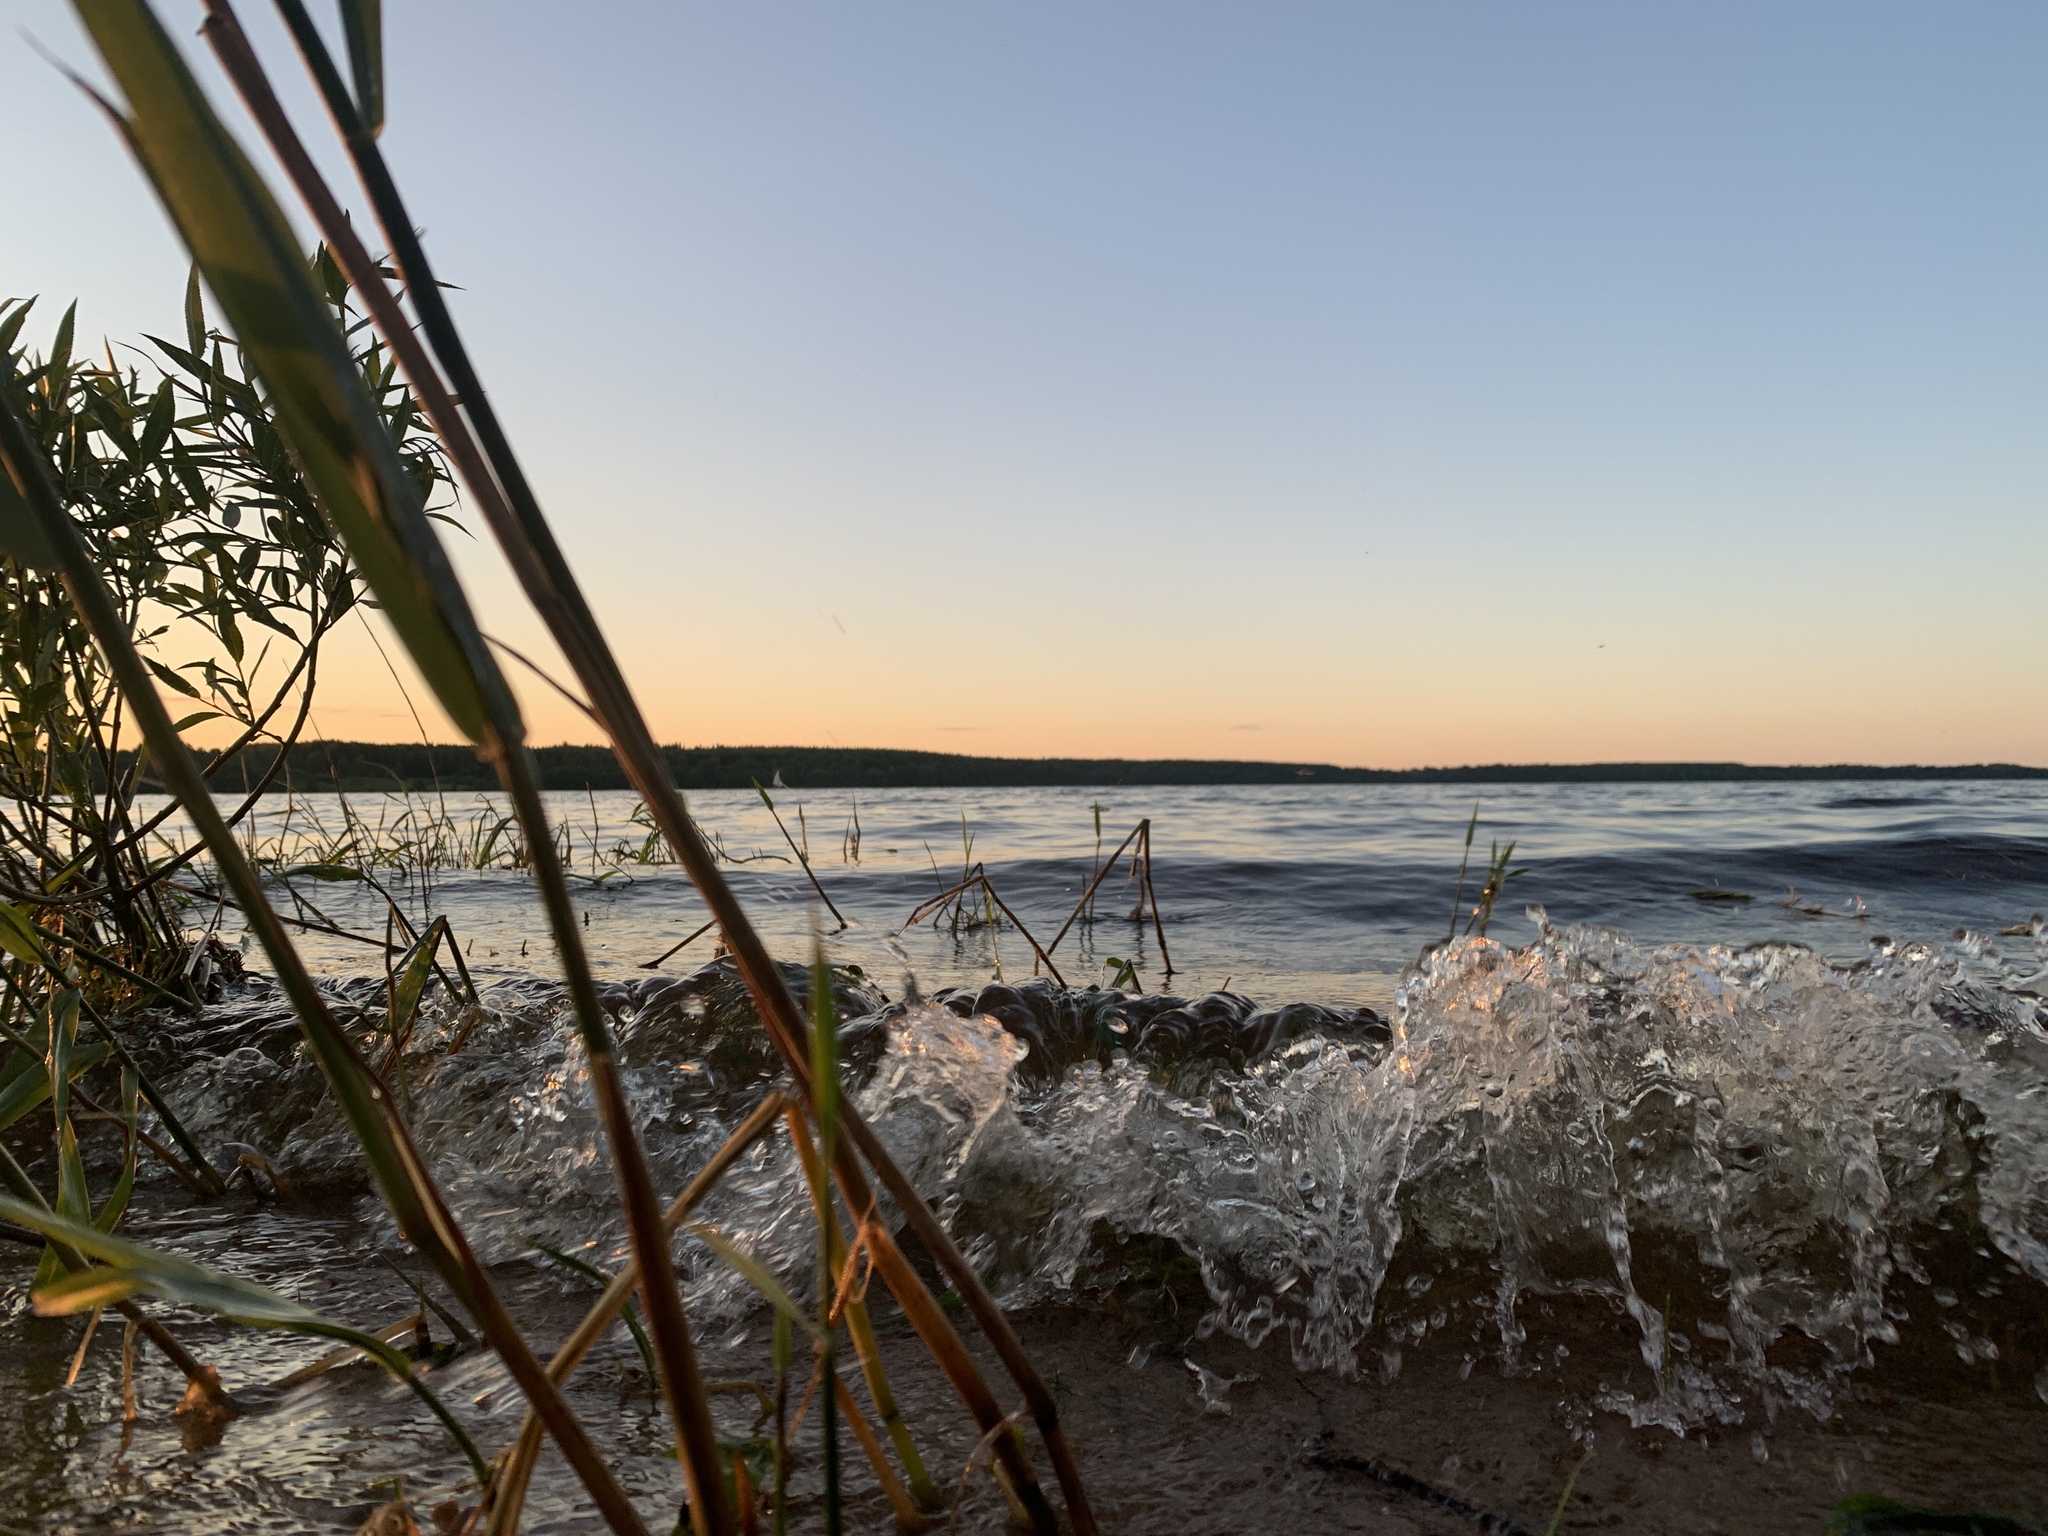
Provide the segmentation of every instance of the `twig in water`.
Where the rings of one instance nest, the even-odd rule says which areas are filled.
[[[681,941],[653,960],[641,964],[640,968],[652,969],[658,967],[670,958],[716,925],[716,919],[713,917]]]
[[[1067,932],[1089,907],[1097,888],[1132,843],[1149,830],[1149,820],[1142,820],[1108,857],[1107,861],[1099,861],[1095,875],[1070,914],[1047,947],[1048,952],[1055,950]]]
[[[1322,1469],[1361,1473],[1388,1487],[1416,1496],[1470,1522],[1492,1536],[1531,1536],[1528,1532],[1508,1518],[1487,1512],[1408,1474],[1369,1459],[1326,1449],[1310,1456],[1310,1464]]]
[[[914,910],[903,926],[907,928],[914,926],[926,916],[943,912],[948,901],[956,904],[969,891],[979,889],[987,901],[1002,913],[1032,947],[1036,963],[1041,963],[1061,987],[1067,986],[1046,948],[1040,945],[1030,931],[997,894],[988,876],[977,867],[967,879],[929,899]]]
[[[1150,820],[1141,822],[1142,884],[1145,901],[1149,903],[1156,937],[1160,947],[1164,976],[1169,982],[1174,972],[1163,929],[1163,922],[1152,881],[1152,859],[1150,845]]]
[[[823,888],[803,851],[790,835],[766,789],[762,787],[758,780],[753,780],[754,787],[775,820],[780,831],[796,856],[819,897],[838,923],[841,932],[850,926]]]

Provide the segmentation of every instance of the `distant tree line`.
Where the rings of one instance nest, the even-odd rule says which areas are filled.
[[[2048,769],[2010,764],[1947,766],[1765,766],[1731,763],[1504,764],[1389,770],[1310,764],[1190,759],[1003,758],[889,749],[767,746],[669,747],[663,751],[676,785],[684,789],[742,789],[780,779],[791,788],[828,789],[1170,786],[1350,783],[1528,784],[1545,783],[1655,783],[1840,780],[1844,781],[2048,779]],[[273,791],[480,791],[496,788],[496,776],[465,747],[349,742],[299,741],[271,781]],[[597,746],[548,746],[534,749],[544,787],[563,790],[629,788],[610,749]],[[258,745],[241,754],[251,786],[263,782],[273,764],[275,749]],[[225,793],[242,788],[238,770],[219,785]]]

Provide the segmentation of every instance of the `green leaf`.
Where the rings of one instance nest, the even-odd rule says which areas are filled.
[[[45,366],[47,376],[54,392],[61,392],[64,382],[68,379],[74,334],[76,304],[75,300],[66,310],[58,325]]]
[[[126,1142],[123,1171],[114,1190],[109,1196],[93,1223],[98,1231],[111,1233],[124,1213],[131,1197],[137,1172],[139,1141],[137,1133],[138,1102],[140,1087],[139,1075],[133,1069],[124,1069],[122,1076],[122,1102],[126,1134]]]
[[[369,1353],[421,1397],[457,1441],[480,1481],[489,1481],[489,1468],[472,1439],[419,1377],[406,1355],[382,1340],[326,1318],[260,1285],[100,1230],[18,1199],[0,1197],[0,1216],[98,1261],[102,1265],[34,1286],[31,1297],[38,1316],[71,1315],[145,1292],[173,1302],[208,1309],[243,1325],[336,1339]]]
[[[14,1198],[0,1196],[0,1216],[63,1244],[136,1282],[133,1289],[144,1289],[172,1301],[200,1307],[252,1325],[291,1327],[325,1321],[303,1306],[254,1283],[200,1265],[176,1255],[109,1234]],[[39,1294],[33,1298],[39,1316],[67,1315],[83,1308],[62,1292],[55,1295]]]
[[[145,1288],[137,1277],[107,1268],[92,1268],[65,1275],[53,1249],[47,1248],[31,1285],[38,1312],[48,1308],[46,1315],[69,1315],[119,1303]]]
[[[171,383],[166,379],[155,392],[138,445],[135,459],[138,464],[147,464],[155,460],[168,440],[175,422],[175,402]]]
[[[162,683],[179,693],[194,699],[203,698],[197,687],[179,673],[149,657],[142,658],[151,671]]]
[[[52,1027],[50,1032],[48,1057],[49,1077],[56,1117],[60,1125],[68,1124],[69,1085],[72,1074],[70,1061],[76,1042],[80,994],[75,988],[66,988],[58,993],[51,1006]]]
[[[50,1098],[50,1082],[47,1070],[34,1070],[11,1077],[0,1090],[0,1130],[4,1130]],[[76,1047],[71,1053],[70,1070],[74,1078],[107,1058],[111,1051],[103,1043]]]
[[[63,1120],[58,1134],[59,1174],[58,1192],[55,1208],[60,1215],[77,1222],[90,1222],[91,1214],[86,1178],[73,1124],[68,1117]]]
[[[196,263],[190,267],[184,303],[184,310],[189,356],[181,359],[192,372],[203,372],[203,366],[197,359],[205,351],[206,327],[199,268]]]
[[[402,966],[402,972],[394,990],[388,1025],[389,1033],[394,1043],[403,1039],[415,1020],[426,985],[430,977],[436,949],[448,930],[447,917],[437,917],[413,947]]]
[[[0,947],[21,961],[39,967],[47,967],[48,963],[41,941],[41,931],[22,907],[11,905],[0,905]]]
[[[804,1329],[816,1340],[823,1342],[826,1335],[817,1320],[808,1315],[760,1262],[739,1249],[715,1229],[703,1223],[685,1223],[685,1229],[708,1246],[779,1312]]]
[[[28,315],[37,301],[32,296],[0,316],[0,352],[10,352]],[[6,309],[6,305],[0,305],[0,309]]]

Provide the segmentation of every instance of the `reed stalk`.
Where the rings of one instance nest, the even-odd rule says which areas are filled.
[[[787,1102],[780,1093],[770,1092],[696,1174],[662,1217],[664,1232],[671,1236],[726,1172],[783,1114]],[[636,1260],[629,1258],[547,1365],[548,1378],[560,1387],[600,1340],[640,1281]],[[540,1444],[542,1422],[530,1410],[513,1445],[503,1458],[491,1492],[490,1533],[515,1531]]]
[[[756,779],[752,782],[755,791],[770,813],[783,837],[800,864],[814,891],[839,924],[839,931],[844,931],[849,925],[832,901],[812,867],[808,855],[806,836],[803,847],[790,834],[767,790]]]
[[[871,1396],[905,1470],[917,1503],[926,1510],[937,1508],[943,1497],[930,1477],[890,1387],[870,1315],[863,1299],[856,1292],[847,1298],[844,1311],[850,1337]],[[784,1117],[817,1213],[829,1264],[836,1270],[847,1262],[848,1255],[832,1206],[825,1168],[800,1112],[792,1105]]]
[[[1100,859],[1098,838],[1098,852],[1095,872],[1088,886],[1046,948],[1049,953],[1057,948],[1067,933],[1085,913],[1092,911],[1092,900],[1101,883],[1115,867],[1118,861],[1133,844],[1149,834],[1149,820],[1142,820],[1113,850],[1106,861]]]
[[[829,1164],[838,1135],[840,1081],[836,1037],[837,1020],[832,998],[831,977],[820,940],[816,945],[811,975],[811,1094],[821,1158]],[[836,1389],[835,1267],[827,1238],[833,1222],[828,1194],[819,1213],[820,1226],[817,1267],[819,1350],[819,1370]],[[840,1495],[837,1392],[826,1391],[820,1409],[824,1486],[825,1536],[841,1536],[843,1518]]]
[[[1453,906],[1445,944],[1450,943],[1456,936],[1458,919],[1463,914],[1462,899],[1479,812],[1479,803],[1476,799],[1473,810],[1468,823],[1454,895]]]
[[[957,902],[969,891],[979,890],[987,903],[1000,912],[1027,941],[1034,953],[1034,975],[1041,964],[1055,982],[1064,987],[1066,983],[1050,955],[1048,947],[1040,944],[1030,930],[997,893],[991,879],[977,866],[976,871],[963,881],[919,905],[904,922],[904,928],[913,927],[926,916],[942,913],[947,902]]]
[[[643,1304],[659,1361],[698,1536],[725,1536],[732,1530],[713,1426],[644,1155],[637,1138],[561,865],[523,738],[518,709],[430,526],[402,478],[394,476],[389,444],[347,388],[347,377],[306,378],[302,360],[283,353],[275,340],[250,350],[278,405],[279,424],[384,607],[384,612],[450,715],[500,777],[532,851],[534,880],[557,948],[606,1136],[626,1224],[643,1276]],[[139,113],[131,133],[170,210],[242,336],[265,335],[266,303],[310,316],[291,290],[305,285],[303,271],[278,248],[276,209],[222,134],[173,49],[140,47],[105,24],[125,10],[133,27],[161,34],[146,5],[79,0],[96,40]],[[203,31],[282,156],[297,145],[226,0],[213,0]],[[338,450],[378,474],[373,498],[343,479],[339,461],[315,473],[320,456]],[[138,91],[169,85],[185,111],[153,121]],[[274,292],[257,299],[247,291],[247,263],[266,254]],[[303,324],[294,329],[309,342],[331,342],[327,331]],[[222,192],[239,193],[240,207],[222,206]]]
[[[371,309],[522,586],[574,673],[636,792],[710,907],[778,1051],[807,1102],[813,1098],[806,1025],[786,984],[729,888],[661,762],[651,735],[506,439],[433,279],[432,270],[374,139],[299,0],[276,0],[361,179],[405,281],[423,332],[449,382],[403,338],[412,328],[389,318],[396,303]],[[861,1162],[871,1166],[962,1296],[1024,1393],[1055,1467],[1078,1536],[1090,1536],[1095,1527],[1080,1479],[1058,1423],[1057,1406],[977,1275],[872,1132],[850,1108],[842,1119],[846,1135],[831,1162],[852,1209],[872,1203]],[[979,1373],[888,1233],[872,1244],[878,1268],[985,1428],[1002,1418]],[[996,1448],[1041,1530],[1053,1530],[1052,1515],[1014,1444],[1004,1441]],[[367,305],[386,280],[373,269],[357,286]]]

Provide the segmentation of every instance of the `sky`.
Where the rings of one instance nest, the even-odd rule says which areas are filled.
[[[2048,495],[2048,8],[2028,3],[1337,3],[399,4],[386,6],[388,126],[383,141],[487,384],[661,740],[842,745],[1031,756],[1234,757],[1376,766],[1620,759],[2047,764]],[[77,300],[85,336],[176,332],[186,263],[144,183],[101,119],[30,43],[99,79],[90,44],[55,0],[0,0],[0,99],[28,156],[0,228],[0,292]],[[366,633],[347,632],[326,666],[314,720],[332,739],[417,739],[418,728]],[[489,629],[544,655],[547,644],[485,538],[454,538],[458,563]],[[310,139],[325,130],[265,7],[240,7]],[[520,682],[535,743],[593,738],[568,705]],[[211,83],[190,0],[157,5]],[[430,735],[455,739],[414,684]]]

